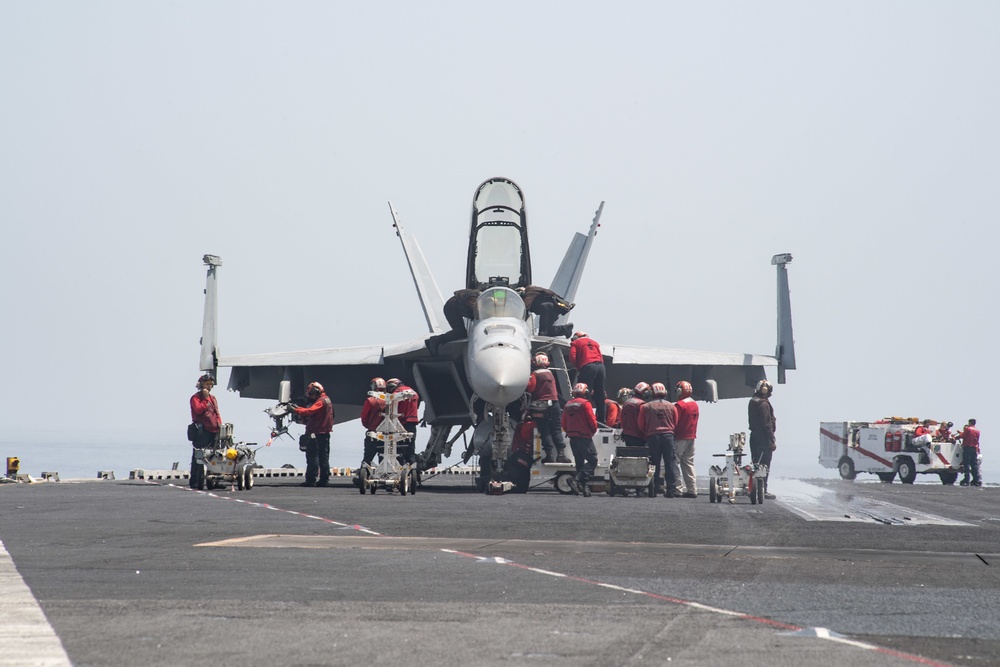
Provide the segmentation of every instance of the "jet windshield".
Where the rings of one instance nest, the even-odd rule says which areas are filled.
[[[508,317],[524,320],[526,312],[523,301],[517,293],[512,290],[504,288],[491,288],[484,291],[479,297],[477,302],[478,316],[481,319],[497,317]]]
[[[511,181],[504,179],[493,179],[481,185],[474,198],[472,223],[467,270],[467,287],[482,289],[491,285],[522,287],[530,284],[530,260],[528,250],[525,207],[520,189]]]

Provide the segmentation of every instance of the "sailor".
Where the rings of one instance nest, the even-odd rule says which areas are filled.
[[[971,485],[977,487],[982,485],[980,474],[979,460],[980,448],[980,432],[976,427],[976,419],[969,419],[967,424],[964,428],[962,434],[962,442],[963,448],[962,455],[963,461],[964,475],[961,486],[970,486],[970,473],[972,478]]]
[[[412,463],[415,459],[415,452],[416,430],[419,420],[418,414],[419,396],[416,391],[404,384],[398,378],[390,378],[386,383],[386,391],[393,394],[405,391],[413,391],[413,397],[402,401],[397,404],[397,414],[402,425],[413,437],[408,441],[399,444],[397,451],[398,458],[405,463]]]
[[[621,407],[618,401],[610,398],[605,398],[605,409],[606,419],[605,426],[612,428],[620,428],[620,411]]]
[[[677,401],[674,405],[677,412],[677,421],[674,433],[674,446],[675,456],[683,481],[683,489],[681,485],[681,478],[677,480],[676,490],[684,498],[697,498],[697,489],[695,467],[695,442],[699,417],[699,406],[692,396],[693,391],[690,383],[686,381],[678,381],[675,387]]]
[[[516,493],[527,493],[530,483],[531,468],[534,462],[533,449],[534,431],[537,425],[532,416],[530,409],[526,409],[521,416],[521,420],[515,428],[512,438],[510,454],[507,463],[507,473],[509,481],[513,484],[512,491]]]
[[[951,432],[951,428],[954,426],[953,422],[947,421],[942,421],[934,434],[933,441],[950,442],[954,442],[954,436]]]
[[[462,289],[454,292],[453,296],[446,301],[443,307],[445,318],[451,327],[450,331],[427,338],[425,344],[433,356],[437,356],[440,346],[448,342],[461,339],[467,336],[467,326],[465,320],[476,320],[476,303],[482,291],[475,289]]]
[[[370,437],[367,433],[376,431],[382,421],[385,408],[385,401],[377,396],[368,395],[362,407],[361,414],[361,423],[365,429],[363,463],[371,464],[376,454],[380,449],[384,450],[384,446],[378,439]],[[371,392],[386,392],[386,381],[380,377],[371,379],[370,388]]]
[[[517,290],[521,296],[527,311],[539,315],[539,336],[562,336],[569,337],[573,330],[573,323],[555,326],[555,321],[561,316],[570,312],[575,305],[571,303],[551,290],[535,285],[529,285]]]
[[[585,497],[590,497],[591,492],[587,483],[596,468],[598,455],[592,438],[597,431],[597,420],[589,396],[589,387],[583,383],[577,383],[572,389],[572,399],[565,404],[560,424],[569,438],[577,473],[575,478],[569,480],[570,489],[575,494],[581,494]]]
[[[775,499],[775,496],[767,491],[767,481],[771,475],[771,468],[772,454],[776,447],[775,433],[776,429],[776,420],[769,399],[773,392],[773,386],[764,379],[757,383],[754,396],[750,400],[748,406],[748,418],[750,434],[750,444],[752,462],[766,465],[768,469],[768,475],[765,479],[765,499]]]
[[[306,479],[300,486],[311,487],[318,486],[323,487],[328,486],[330,474],[330,436],[334,420],[334,412],[331,399],[327,396],[322,385],[316,381],[307,386],[306,398],[313,403],[307,407],[291,407],[296,416],[305,419],[305,433],[300,439],[300,444],[304,444],[306,460]]]
[[[666,386],[662,383],[656,382],[651,387],[653,399],[642,405],[639,414],[639,427],[646,439],[646,444],[650,451],[650,458],[654,466],[654,488],[657,495],[662,491],[665,497],[674,498],[676,482],[674,464],[674,435],[677,419],[677,410],[668,399]],[[664,476],[665,480],[661,480],[661,462]]]
[[[639,427],[638,419],[641,406],[652,397],[650,386],[645,382],[639,382],[631,392],[630,396],[626,399],[622,407],[620,418],[622,433],[622,439],[627,446],[640,447],[645,446],[645,438]],[[628,391],[626,387],[619,390],[619,397],[623,391]]]
[[[569,362],[579,371],[576,381],[587,385],[591,390],[591,399],[596,411],[598,421],[606,424],[605,403],[606,396],[605,385],[606,372],[600,347],[598,343],[582,331],[578,331],[573,334],[569,355]]]
[[[560,425],[562,414],[555,377],[549,368],[550,360],[546,353],[540,351],[532,359],[533,370],[528,382],[526,390],[530,395],[530,413],[539,431],[544,457],[541,463],[568,463],[572,462],[565,456],[565,443]]]
[[[222,422],[216,398],[210,394],[215,384],[215,378],[208,372],[198,378],[196,385],[198,391],[189,399],[192,423],[189,429],[189,438],[193,445],[191,465],[191,470],[194,470],[195,460],[194,449],[202,449],[212,447],[217,443]],[[191,475],[191,488],[195,488],[196,480],[195,476]]]

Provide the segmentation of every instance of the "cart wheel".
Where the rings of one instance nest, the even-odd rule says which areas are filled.
[[[759,482],[751,477],[750,483],[749,492],[748,494],[752,505],[758,504],[758,490],[760,486]]]
[[[245,471],[241,471],[241,472],[234,475],[235,477],[236,488],[241,491],[244,490],[245,482]]]
[[[759,483],[759,482],[755,484],[755,493],[757,500],[760,505],[764,504],[765,498],[764,494],[766,485],[766,477],[764,483]]]
[[[372,483],[369,487],[369,493],[370,495],[374,495],[376,491],[376,485]]]
[[[569,484],[569,480],[572,474],[566,472],[556,474],[554,482],[555,487],[558,492],[562,494],[571,494],[572,492]]]
[[[407,495],[410,480],[409,471],[401,473],[398,485],[399,493],[403,496]]]
[[[204,464],[195,464],[194,469],[197,476],[196,485],[197,490],[204,490],[206,487],[206,479],[205,468]]]
[[[252,465],[247,465],[244,470],[244,490],[248,491],[252,489],[254,484],[253,469]]]
[[[609,497],[614,497],[617,491],[616,489],[616,485],[613,479],[609,477],[607,486],[606,491]]]
[[[416,494],[418,483],[418,474],[416,469],[412,469],[410,472],[409,490],[409,494],[412,495]]]
[[[717,503],[719,500],[718,496],[717,481],[715,477],[709,477],[709,497],[710,503]]]
[[[367,467],[363,465],[359,470],[359,490],[361,495],[365,494],[367,484],[369,477],[369,471]]]

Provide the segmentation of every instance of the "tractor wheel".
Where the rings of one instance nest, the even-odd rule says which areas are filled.
[[[917,473],[913,460],[909,457],[901,457],[898,462],[898,473],[901,482],[905,484],[911,484],[915,481]]]
[[[847,456],[842,456],[838,463],[838,470],[843,480],[852,481],[856,478],[857,474],[853,460]]]

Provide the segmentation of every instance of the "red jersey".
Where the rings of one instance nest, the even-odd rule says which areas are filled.
[[[588,337],[581,337],[572,342],[569,353],[569,360],[578,370],[587,364],[595,362],[604,362],[599,343]]]
[[[419,395],[411,388],[401,383],[393,393],[398,393],[404,391],[411,391],[415,394],[412,398],[402,401],[397,404],[397,413],[402,424],[415,424],[419,422],[418,411]]]
[[[688,396],[674,404],[677,414],[677,421],[674,432],[675,439],[696,439],[697,435],[697,429],[700,412],[697,402]]]
[[[539,401],[544,400],[558,400],[558,393],[555,378],[551,371],[547,369],[538,369],[533,371],[529,379],[526,391],[531,395],[531,399]]]
[[[598,428],[596,417],[591,404],[585,397],[575,397],[566,403],[562,414],[561,425],[567,436],[571,437],[592,438]]]
[[[645,438],[638,423],[640,408],[646,403],[640,398],[632,396],[626,401],[622,408],[620,416],[620,423],[623,434],[641,438]]]
[[[980,441],[980,431],[971,425],[967,425],[963,430],[962,435],[963,443],[963,447],[970,447],[978,451],[980,450],[979,439]]]
[[[334,419],[334,414],[332,402],[326,394],[322,393],[310,407],[295,407],[294,411],[296,415],[304,416],[306,418],[305,425],[305,430],[306,434],[326,434],[331,433]]]
[[[647,438],[654,434],[661,434],[674,433],[677,420],[677,412],[674,404],[667,400],[661,398],[651,400],[643,405],[639,414],[639,427],[643,437]]]
[[[205,431],[211,433],[218,433],[220,429],[222,422],[216,398],[210,394],[206,397],[199,391],[190,398],[190,405],[192,422],[202,425]]]
[[[381,423],[383,416],[382,414],[385,408],[385,401],[369,395],[362,407],[361,416],[361,422],[367,431],[375,431]]]
[[[611,399],[605,399],[606,420],[605,421],[606,425],[612,428],[618,428],[620,425],[620,415],[621,409],[617,402]]]

